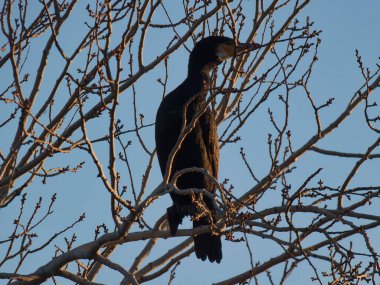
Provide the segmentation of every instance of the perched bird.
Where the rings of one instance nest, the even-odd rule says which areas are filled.
[[[209,88],[209,72],[225,60],[246,51],[254,49],[260,46],[255,44],[240,44],[236,45],[233,39],[220,36],[212,36],[200,40],[195,46],[190,54],[187,78],[174,90],[163,99],[159,107],[156,117],[155,134],[157,153],[161,171],[164,177],[170,152],[176,144],[181,132],[184,114],[186,114],[186,124],[190,123],[193,118],[204,106]],[[170,178],[178,171],[186,168],[195,167],[206,169],[213,177],[218,178],[219,156],[219,150],[216,121],[212,112],[208,106],[203,114],[199,117],[191,132],[186,136],[172,161]],[[171,193],[173,205],[166,210],[171,234],[175,235],[179,225],[185,216],[192,216],[199,214],[191,195],[182,195]],[[220,237],[211,233],[204,233],[194,236],[194,245],[197,258],[204,260],[208,258],[210,262],[220,263],[222,256],[222,246]],[[209,178],[199,172],[191,172],[184,174],[177,179],[176,186],[180,189],[197,188],[206,190],[210,192],[215,192],[215,186]],[[210,224],[209,215],[193,218],[193,227]],[[204,204],[208,207],[211,213],[215,210],[211,199],[205,195],[198,195],[196,199],[203,199]]]

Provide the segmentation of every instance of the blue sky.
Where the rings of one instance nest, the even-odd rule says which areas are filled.
[[[380,1],[376,0],[357,1],[353,0],[315,0],[301,13],[300,20],[308,16],[315,22],[314,28],[323,31],[321,35],[322,42],[319,52],[319,60],[315,66],[310,88],[317,103],[323,104],[330,96],[335,98],[334,105],[321,113],[324,127],[338,116],[363,81],[355,57],[355,49],[359,50],[365,65],[372,68],[378,63],[380,40],[378,33],[380,29],[379,15]],[[71,173],[49,179],[45,186],[37,178],[28,191],[28,202],[27,206],[30,210],[40,195],[44,198],[45,207],[52,193],[58,193],[57,203],[52,217],[39,227],[38,232],[42,240],[71,223],[82,213],[86,212],[86,220],[74,230],[78,237],[76,245],[92,240],[95,226],[104,222],[111,226],[112,222],[109,212],[108,194],[97,177],[97,172],[88,155],[83,152],[76,151],[72,156],[61,154],[46,163],[52,167],[58,164],[73,166],[86,159],[85,167],[76,175]],[[244,171],[239,154],[240,147],[247,149],[247,155],[259,177],[265,176],[269,168],[266,146],[267,134],[270,129],[265,111],[253,117],[240,133],[243,139],[241,143],[226,146],[221,152],[221,162],[220,179],[229,178],[236,188],[237,194],[251,188],[255,184]],[[224,259],[220,265],[199,262],[194,256],[186,258],[178,268],[174,284],[207,284],[225,279],[248,269],[249,259],[245,246],[224,241],[223,245]],[[323,140],[318,146],[343,151],[364,152],[376,136],[366,129],[361,107],[353,115],[353,119],[344,124],[339,132]],[[337,186],[354,164],[356,160],[335,160],[310,154],[301,159],[299,171],[292,178],[296,186],[321,164],[324,168],[320,177]],[[164,76],[162,68],[158,68],[144,78],[144,84],[136,86],[138,108],[144,115],[146,123],[152,123],[163,92],[156,79]],[[305,141],[305,136],[314,134],[315,128],[310,117],[310,110],[303,108],[306,95],[296,94],[293,99],[295,107],[291,117],[294,134],[294,147],[300,147]],[[171,90],[184,79],[187,69],[187,50],[181,49],[178,53],[169,59],[169,73],[168,90]],[[135,137],[131,135],[132,145],[127,150],[130,160],[133,164],[134,183],[139,186],[148,158],[141,150]],[[271,242],[255,237],[249,241],[253,249],[255,262],[264,262],[280,249],[274,248]],[[118,262],[128,268],[131,263],[130,257],[139,252],[143,243],[123,245],[111,256],[111,260]],[[62,36],[69,52],[71,45],[75,46],[75,35],[84,30],[79,11],[75,16],[77,20],[63,30]],[[379,167],[377,161],[369,162],[365,170],[358,173],[357,179],[352,183],[361,183],[365,180],[378,186],[380,181],[374,169]],[[57,54],[53,54],[50,61],[42,90],[49,90],[54,82],[54,75],[58,72],[57,66],[63,64]],[[163,197],[149,209],[146,214],[151,223],[162,214],[171,203],[169,197]],[[54,248],[50,247],[43,256],[33,257],[23,266],[21,272],[27,273],[35,270],[38,264],[48,262],[53,254]],[[15,202],[9,207],[0,211],[0,227],[4,229],[16,216],[20,202]],[[301,266],[286,284],[305,284],[311,274],[311,268]],[[107,122],[96,121],[88,124],[91,138],[96,138],[107,132]],[[147,46],[145,59],[148,63],[162,46],[154,35],[151,40],[158,42],[157,46],[153,44]],[[153,173],[147,189],[154,189],[162,180],[156,160]],[[154,128],[146,128],[141,133],[151,151],[154,147]],[[174,239],[160,241],[152,253],[153,257],[167,251]],[[130,126],[133,116],[129,109],[120,107],[118,115]],[[0,129],[0,148],[5,150],[8,145],[4,139],[12,129],[11,124],[8,128]],[[96,281],[112,284],[111,276],[120,276],[106,269]],[[120,105],[129,106],[132,102],[132,92],[127,90],[121,99]],[[95,147],[100,159],[106,162],[107,155],[103,144]],[[33,71],[33,66],[39,59],[33,55],[25,68]],[[0,70],[0,85],[5,85],[7,76],[7,70]],[[168,273],[164,277],[149,284],[162,284],[168,280]],[[0,240],[4,239],[10,232],[1,231]],[[54,242],[60,246],[64,245],[63,239],[59,238]],[[126,175],[122,179],[123,183],[130,185],[129,179]],[[380,250],[380,241],[374,240],[374,247]],[[273,271],[273,277],[280,273],[281,267]],[[122,172],[126,171],[126,167],[120,164],[118,169]],[[74,231],[70,231],[64,236],[69,237]],[[182,227],[189,227],[191,223],[187,222]],[[0,271],[6,272],[8,268],[4,267]],[[62,101],[66,95],[62,94]],[[34,48],[38,51],[38,45]]]

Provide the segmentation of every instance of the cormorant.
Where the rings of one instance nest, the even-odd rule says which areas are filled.
[[[164,177],[169,155],[176,143],[180,134],[183,121],[183,114],[186,113],[186,124],[190,123],[195,114],[203,108],[209,88],[209,72],[225,60],[245,51],[257,48],[258,44],[240,44],[236,46],[233,39],[220,36],[210,36],[199,41],[193,49],[190,55],[188,69],[188,75],[184,82],[162,100],[156,115],[155,134],[157,153],[161,171]],[[203,114],[199,117],[194,127],[185,138],[173,159],[170,178],[178,171],[186,168],[195,167],[206,169],[213,177],[218,178],[219,152],[217,128],[213,112],[207,107]],[[192,200],[191,195],[181,195],[170,193],[174,204],[167,209],[167,217],[171,233],[174,236],[184,216],[194,216],[197,212],[196,207]],[[221,237],[210,233],[205,233],[194,236],[194,245],[197,258],[204,260],[208,258],[210,262],[220,263],[222,256]],[[215,186],[210,179],[199,172],[190,172],[179,177],[176,183],[177,189],[197,188],[206,190],[210,192],[215,192]],[[193,219],[193,227],[211,224],[207,215]],[[202,194],[204,202],[210,211],[214,212],[212,200]],[[196,199],[201,199],[199,194]]]

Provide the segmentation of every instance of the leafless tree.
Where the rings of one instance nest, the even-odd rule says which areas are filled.
[[[249,262],[240,264],[240,273],[228,273],[228,266],[221,275],[213,276],[215,284],[246,284],[251,280],[257,284],[285,284],[297,268],[308,268],[312,280],[318,284],[380,284],[378,249],[371,242],[378,239],[372,229],[379,229],[380,218],[377,214],[380,180],[361,179],[360,173],[371,168],[380,156],[376,151],[380,141],[379,117],[375,98],[380,81],[379,64],[371,73],[357,52],[356,57],[363,84],[353,91],[343,107],[333,105],[334,98],[325,98],[310,89],[322,35],[310,18],[299,15],[312,0],[198,1],[127,0],[93,1],[63,0],[4,0],[1,7],[0,108],[0,202],[1,216],[12,214],[12,223],[2,224],[0,239],[0,278],[9,284],[37,284],[63,281],[78,284],[101,284],[94,280],[108,267],[116,276],[106,284],[139,284],[157,279],[162,284],[175,282],[176,273],[185,259],[193,254],[192,235],[210,231],[222,235],[224,248],[237,243],[249,256]],[[149,182],[152,172],[157,171],[153,138],[154,115],[162,97],[170,91],[170,79],[177,73],[186,73],[186,66],[175,66],[178,58],[186,58],[194,43],[208,35],[226,35],[242,42],[261,43],[263,48],[228,61],[212,73],[212,84],[208,101],[217,118],[223,168],[223,156],[227,150],[239,149],[241,164],[235,166],[241,175],[218,181],[211,176],[218,189],[213,198],[218,208],[218,220],[215,224],[194,229],[180,229],[174,238],[168,232],[164,207],[155,208],[154,215],[146,214],[170,193],[177,191],[175,180],[184,172],[199,171],[210,176],[204,169],[185,169],[169,180]],[[38,235],[41,224],[56,223],[53,211],[63,193],[55,194],[55,178],[63,175],[69,180],[72,172],[83,181],[98,180],[108,199],[97,202],[93,207],[108,209],[110,223],[102,223],[105,217],[93,217],[100,222],[96,228],[86,228],[88,235],[78,239],[78,234],[66,235],[84,227],[85,216],[78,208],[78,219],[61,223],[61,230],[48,237]],[[363,152],[323,148],[319,145],[333,136],[342,144],[339,134],[359,120],[367,130],[368,138]],[[111,255],[131,243],[143,245],[137,254],[125,253],[125,261],[115,261]],[[50,203],[41,197],[33,208],[33,187],[42,183],[51,195]],[[255,248],[261,244],[273,250],[268,259],[257,254]],[[349,172],[325,173],[331,166],[349,165]],[[50,261],[30,264],[30,259],[49,255]],[[236,257],[224,254],[226,264],[236,263]],[[89,196],[94,192],[84,186],[80,195]],[[162,239],[168,239],[170,247],[157,246]],[[204,189],[187,189],[188,193],[204,192]],[[25,273],[26,264],[35,271]],[[326,114],[333,114],[333,119],[325,119]],[[239,180],[245,180],[244,186],[239,186]]]

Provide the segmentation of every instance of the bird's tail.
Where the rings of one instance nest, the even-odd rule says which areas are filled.
[[[200,259],[204,261],[208,257],[209,261],[212,262],[217,261],[215,262],[220,263],[222,256],[222,248],[221,237],[210,233],[205,233],[194,236],[194,245],[196,256]],[[200,219],[193,222],[193,228],[203,225],[209,225],[209,221],[205,217]]]

